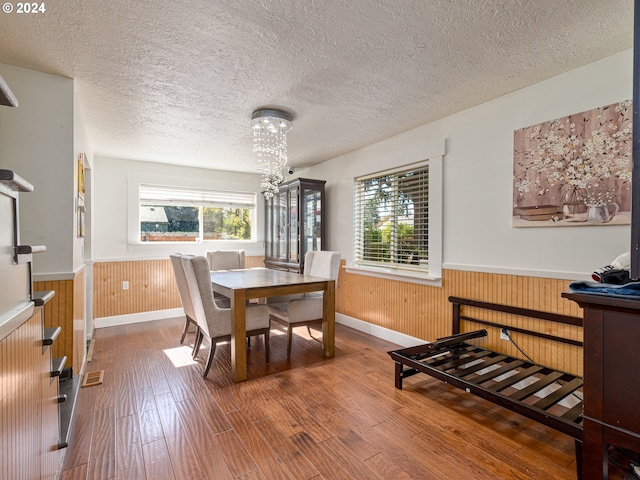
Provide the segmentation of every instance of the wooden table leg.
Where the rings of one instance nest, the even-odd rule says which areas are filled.
[[[329,358],[333,357],[335,353],[335,281],[329,281],[323,296],[323,320],[322,325],[323,337],[322,341],[323,355]]]
[[[246,291],[243,289],[234,289],[231,301],[232,318],[231,339],[231,369],[232,377],[236,383],[247,379],[246,371],[247,367],[246,348]]]

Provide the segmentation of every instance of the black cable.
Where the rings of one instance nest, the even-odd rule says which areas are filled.
[[[510,332],[505,328],[506,329],[501,329],[506,335],[509,339],[509,340],[524,357],[532,363],[535,363],[532,358],[527,355],[512,338]]]

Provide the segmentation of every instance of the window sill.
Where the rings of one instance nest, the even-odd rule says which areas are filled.
[[[347,273],[368,276],[412,283],[431,286],[440,287],[442,286],[442,278],[438,277],[430,276],[426,273],[422,273],[400,272],[389,269],[368,267],[352,266],[346,265],[344,267]]]
[[[246,256],[264,256],[264,250],[263,243],[260,241],[238,240],[234,241],[219,241],[189,242],[129,242],[125,248],[133,254],[161,256],[172,253],[179,252],[184,254],[203,255],[206,250],[244,250]]]

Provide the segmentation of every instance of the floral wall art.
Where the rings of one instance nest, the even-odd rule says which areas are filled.
[[[617,225],[630,223],[632,112],[631,100],[617,103],[520,129],[514,132],[513,224],[517,227],[548,226]]]

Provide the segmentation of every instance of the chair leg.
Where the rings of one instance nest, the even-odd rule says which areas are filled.
[[[314,337],[310,328],[310,325],[308,324],[306,324],[309,336],[314,340],[320,342],[322,342],[323,341],[319,338]]]
[[[192,357],[195,359],[197,356],[202,343],[203,335],[200,329],[198,328],[197,327],[196,333],[196,337],[194,342],[194,346],[192,352]]]
[[[185,318],[185,323],[182,334],[181,333],[180,344],[182,344],[183,343],[189,328],[191,321],[187,315]]]
[[[291,353],[292,341],[292,328],[291,324],[288,325],[288,329],[287,336],[288,334],[287,341],[287,358],[289,358]]]
[[[269,348],[270,332],[268,328],[264,333],[264,337],[265,357],[265,363],[269,364],[270,362],[270,353]]]
[[[203,375],[203,377],[207,377],[207,375],[210,369],[215,353],[216,348],[216,344],[214,340],[212,338],[211,343],[210,350]]]

